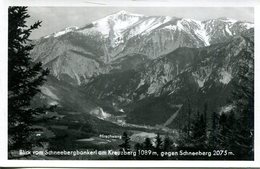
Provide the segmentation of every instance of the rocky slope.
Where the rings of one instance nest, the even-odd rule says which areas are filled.
[[[166,54],[180,47],[195,47],[195,48],[207,46],[228,40],[232,36],[237,35],[253,26],[251,23],[237,21],[225,18],[222,18],[200,22],[195,20],[163,16],[147,16],[134,14],[124,11],[119,12],[93,22],[81,28],[75,27],[70,27],[42,38],[38,40],[32,54],[35,61],[40,61],[51,70],[52,74],[59,79],[67,81],[75,85],[80,85],[89,82],[90,79],[100,74],[105,74],[114,69],[114,62],[130,54],[141,54],[152,60],[157,58],[162,55]]]
[[[203,111],[204,103],[208,103],[208,113],[224,111],[228,109],[228,100],[231,96],[231,91],[235,89],[231,82],[236,78],[238,78],[239,64],[243,55],[247,55],[254,56],[254,51],[253,28],[249,31],[241,36],[236,36],[224,43],[215,44],[208,47],[198,48],[180,48],[168,54],[140,66],[138,70],[130,70],[122,72],[105,74],[97,77],[90,83],[85,86],[85,91],[91,96],[96,97],[100,104],[110,108],[108,111],[112,112],[113,107],[120,107],[124,109],[128,116],[128,121],[132,123],[151,124],[149,125],[162,124],[176,111],[176,105],[183,105],[180,115],[175,119],[179,119],[175,122],[183,122],[187,117],[187,104],[191,104],[193,111]],[[250,65],[253,67],[253,63],[247,63]],[[172,125],[175,127],[178,124]]]
[[[183,126],[187,118],[187,108],[190,104],[193,112],[203,111],[204,102],[208,104],[208,113],[216,112],[227,111],[230,107],[227,102],[233,88],[232,82],[238,77],[239,63],[244,55],[254,56],[254,35],[253,24],[224,18],[209,20],[203,22],[194,20],[160,16],[143,16],[122,11],[93,22],[81,28],[71,27],[44,37],[37,41],[31,56],[37,61],[41,61],[45,67],[49,67],[51,74],[47,83],[43,86],[41,98],[50,104],[57,104],[62,111],[76,111],[95,114],[108,116],[113,119],[115,116],[126,117],[127,122],[132,123],[150,125],[163,125],[177,111],[178,107],[182,107],[178,114],[171,121],[167,126],[177,128]],[[97,117],[103,120],[107,117]],[[254,65],[245,60],[252,67]]]

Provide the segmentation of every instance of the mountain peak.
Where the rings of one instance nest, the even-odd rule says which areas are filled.
[[[122,15],[135,16],[143,16],[143,15],[129,12],[125,10],[122,10],[112,15],[117,15],[118,16]]]
[[[119,11],[119,12],[112,14],[100,19],[93,22],[92,22],[96,29],[100,32],[106,37],[111,36],[109,37],[113,36],[116,41],[120,39],[122,36],[121,32],[123,32],[136,23],[144,16],[142,15],[136,14],[123,10]],[[115,34],[110,34],[113,33]]]
[[[80,28],[76,26],[69,26],[71,27],[67,27],[57,32],[50,35],[45,36],[44,38],[49,38],[50,36],[57,37],[58,37],[65,34],[70,32],[75,31]]]
[[[122,10],[116,13],[120,15],[130,14],[128,11]]]
[[[234,23],[238,21],[236,20],[231,18],[225,17],[221,17],[216,20],[221,20],[221,21]]]

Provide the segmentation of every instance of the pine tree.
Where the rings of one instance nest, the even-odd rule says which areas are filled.
[[[174,150],[173,147],[173,142],[167,134],[165,138],[164,138],[162,150],[164,151],[162,152],[170,152]],[[173,159],[174,158],[175,160],[176,157],[169,157],[167,156],[162,159]]]
[[[219,123],[219,144],[220,148],[225,149],[227,149],[229,145],[228,144],[228,135],[230,134],[228,134],[230,130],[228,124],[227,115],[224,113],[223,112],[220,116]]]
[[[248,51],[242,50],[239,55],[240,56],[239,61],[238,79],[235,80],[233,88],[234,88],[233,93],[233,104],[235,105],[234,112],[237,117],[236,121],[235,134],[234,141],[232,145],[233,151],[235,151],[236,155],[239,159],[253,159],[253,149],[254,127],[254,70],[253,51]]]
[[[191,108],[190,101],[188,98],[188,120],[187,133],[187,139],[190,139],[191,123]]]
[[[142,158],[142,156],[138,153],[143,150],[143,145],[139,143],[136,143],[134,147],[134,148],[137,153],[136,159],[139,160],[143,159]]]
[[[154,149],[151,139],[147,137],[143,143],[143,150],[148,151],[153,151]],[[155,158],[151,155],[153,154],[145,154],[141,156],[142,159],[147,160],[152,160]]]
[[[163,151],[171,151],[172,150],[172,146],[173,142],[168,135],[164,138],[163,147]]]
[[[130,142],[130,138],[126,132],[124,132],[122,136],[123,143],[119,145],[120,149],[121,154],[122,153],[131,151],[130,147],[131,149]],[[120,154],[119,159],[123,160],[132,159],[132,156],[125,155],[121,155]]]
[[[144,149],[147,150],[153,150],[153,146],[150,138],[145,138],[145,140],[143,144]]]
[[[122,138],[122,139],[124,142],[120,145],[118,146],[120,147],[122,151],[126,151],[126,152],[130,151],[130,147],[131,149],[130,144],[130,138],[126,132],[124,132]]]
[[[157,152],[158,156],[158,157],[162,157],[160,155],[162,151],[162,147],[163,145],[162,144],[163,142],[161,138],[159,133],[157,133],[157,135],[155,139],[155,151]]]
[[[208,104],[206,103],[204,103],[203,117],[204,118],[205,132],[204,130],[205,134],[206,136],[207,130],[207,118]]]
[[[208,127],[207,123],[208,121],[207,116],[208,108],[208,104],[206,103],[204,103],[203,118],[204,118],[203,123],[202,125],[204,134],[203,139],[203,141],[207,147],[208,143],[208,137],[207,133],[208,129],[207,127]]]
[[[209,139],[209,144],[211,149],[216,149],[218,146],[218,139],[219,133],[218,135],[219,129],[218,131],[219,125],[218,127],[219,118],[218,114],[215,112],[213,112],[212,117],[212,125],[210,134]]]
[[[34,46],[30,42],[29,37],[32,31],[40,27],[41,23],[42,22],[38,21],[29,27],[26,24],[26,20],[30,17],[27,12],[27,7],[9,7],[8,12],[9,17],[8,20],[9,27],[8,32],[8,146],[9,150],[28,149],[32,148],[32,144],[29,139],[30,135],[33,131],[31,128],[34,122],[36,114],[45,113],[45,108],[32,108],[30,104],[32,99],[36,94],[40,92],[39,88],[44,82],[49,72],[48,70],[44,70],[41,63],[33,63],[32,58],[30,58],[30,52]]]
[[[192,134],[192,138],[191,139],[195,148],[197,148],[201,149],[206,147],[205,138],[206,140],[206,135],[205,130],[206,132],[206,125],[205,118],[202,113],[201,115],[198,111],[197,116],[193,124]]]

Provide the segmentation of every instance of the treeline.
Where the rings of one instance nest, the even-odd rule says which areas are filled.
[[[219,159],[224,160],[254,160],[254,65],[254,51],[241,50],[237,57],[238,61],[238,67],[236,73],[239,75],[231,80],[233,87],[231,99],[227,103],[230,107],[230,111],[224,112],[208,112],[208,107],[206,102],[204,105],[204,109],[202,113],[200,112],[195,113],[189,103],[188,106],[187,113],[188,115],[187,122],[182,129],[179,129],[179,137],[174,139],[175,143],[167,136],[163,141],[159,134],[157,136],[153,145],[150,138],[146,138],[142,144],[138,143],[132,148],[132,151],[138,152],[138,150],[150,150],[158,153],[158,156],[142,155],[138,154],[132,159],[161,159],[196,160],[200,159],[217,160]],[[170,156],[172,157],[165,156],[163,157],[159,155],[162,152],[168,151],[177,152],[182,151],[195,152],[199,151],[204,152],[212,152],[211,156]],[[129,145],[130,140],[125,132],[122,140],[124,140],[124,144],[120,145],[120,151],[131,151],[130,144]],[[127,158],[121,156],[122,159]]]
[[[180,137],[178,140],[178,150],[199,151],[212,152],[212,157],[197,157],[197,158],[214,160],[215,159],[220,159],[227,160],[225,159],[236,160],[253,160],[254,155],[253,148],[253,128],[250,128],[250,126],[244,123],[240,117],[239,118],[233,110],[228,113],[223,113],[219,114],[213,111],[211,119],[206,117],[207,113],[200,113],[198,112],[196,117],[188,129],[187,125],[183,130],[180,130]],[[196,159],[196,157],[191,157],[191,159]]]
[[[130,138],[126,132],[124,132],[122,137],[123,143],[119,145],[120,149],[119,151],[120,151],[122,155],[119,155],[118,159],[121,160],[142,160],[169,159],[167,155],[167,157],[162,157],[160,153],[165,152],[175,151],[177,149],[174,146],[172,139],[171,140],[169,136],[165,136],[164,139],[163,139],[158,132],[157,136],[153,139],[149,138],[145,138],[144,142],[142,143],[136,143],[133,148],[130,146]],[[130,152],[135,152],[135,154],[134,155]]]
[[[234,110],[227,114],[223,113],[221,114],[213,113],[211,119],[211,125],[207,125],[208,122],[206,117],[206,113],[201,113],[197,112],[196,118],[189,124],[179,131],[179,137],[174,139],[174,142],[168,134],[164,138],[158,133],[154,139],[146,138],[143,143],[137,143],[131,147],[130,138],[126,132],[122,136],[123,143],[120,146],[120,152],[135,152],[135,155],[120,155],[118,159],[127,160],[254,160],[253,141],[253,130],[241,122],[241,119],[235,116]],[[193,156],[188,156],[174,155],[175,152],[179,153],[180,151],[195,152],[210,152],[212,155],[199,156],[201,155]]]
[[[208,108],[207,103],[205,103],[203,113],[198,112],[191,122],[190,114],[194,114],[189,104],[188,109],[188,124],[180,132],[181,135],[178,142],[179,142],[178,149],[196,150],[215,151],[225,150],[230,153],[214,156],[209,159],[220,159],[243,160],[254,160],[254,65],[254,51],[241,50],[237,56],[238,62],[237,61],[238,67],[234,70],[238,77],[234,77],[231,82],[232,87],[231,96],[227,102],[229,106],[230,110],[225,112],[208,112]],[[253,45],[252,43],[247,45]]]

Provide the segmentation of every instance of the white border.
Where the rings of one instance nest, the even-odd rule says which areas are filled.
[[[250,6],[252,7],[258,4],[257,0],[203,0],[196,0],[196,4],[194,0],[55,0],[57,1],[49,0],[6,0],[4,1],[8,1],[8,5],[12,6],[13,5],[34,6],[97,6],[101,7],[112,6],[125,6],[130,7],[128,6],[136,7],[140,6],[145,7],[151,7],[156,6],[167,7],[172,6],[176,7],[180,6],[191,7],[197,6],[196,7],[230,7],[241,7]]]
[[[260,125],[257,123],[260,122],[260,79],[260,60],[259,56],[260,52],[259,46],[260,42],[259,35],[260,37],[260,1],[254,0],[178,0],[134,0],[111,0],[113,1],[105,0],[30,0],[0,0],[0,109],[1,113],[0,122],[0,166],[11,167],[260,167]],[[67,160],[61,161],[51,160],[47,161],[33,160],[7,160],[7,48],[7,33],[8,35],[7,26],[7,12],[8,6],[15,6],[13,5],[26,6],[100,6],[98,7],[115,6],[120,7],[127,6],[138,7],[136,6],[149,7],[157,6],[168,7],[196,7],[255,7],[254,12],[255,10],[255,160],[253,161],[173,161],[111,161],[96,161],[92,160],[88,161],[75,161]]]

